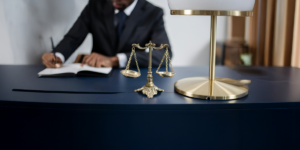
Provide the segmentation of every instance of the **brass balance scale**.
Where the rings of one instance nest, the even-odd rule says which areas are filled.
[[[148,98],[153,98],[154,95],[157,95],[158,90],[159,91],[163,92],[165,90],[158,88],[158,87],[154,85],[153,81],[152,68],[152,51],[153,49],[158,50],[165,48],[166,48],[164,55],[159,66],[156,71],[157,74],[162,77],[173,77],[175,74],[175,72],[172,66],[170,57],[168,49],[169,45],[167,44],[161,44],[161,46],[159,47],[155,47],[156,45],[157,44],[153,43],[151,41],[144,46],[146,47],[142,47],[138,44],[132,44],[132,51],[125,70],[122,70],[121,73],[126,77],[132,78],[136,78],[141,76],[141,73],[139,68],[137,59],[135,51],[135,48],[142,49],[144,50],[149,49],[149,57],[148,68],[147,83],[141,88],[135,90],[135,92],[141,92],[146,95],[147,95]],[[130,70],[129,69],[132,58],[133,54],[134,56],[137,68],[138,71]],[[160,72],[159,70],[165,58],[166,62],[166,71],[164,72]],[[168,69],[168,65],[169,63],[172,71],[173,72],[169,72]]]

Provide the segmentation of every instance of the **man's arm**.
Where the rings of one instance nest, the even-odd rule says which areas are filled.
[[[52,53],[46,53],[42,56],[43,64],[48,68],[57,68],[61,67],[61,64],[64,63],[64,60],[67,60],[70,56],[82,43],[86,37],[90,30],[89,31],[90,17],[90,11],[91,1],[88,2],[90,3],[86,6],[77,20],[69,31],[64,37],[62,41],[59,43],[55,49],[56,53],[55,54],[56,56],[59,60],[59,64],[55,64],[58,62],[54,62],[55,58]]]
[[[157,45],[155,46],[160,46],[160,44],[169,44],[170,46],[169,40],[167,34],[165,30],[163,18],[163,10],[159,8],[155,8],[158,9],[158,18],[154,25],[152,29],[151,36],[151,41]],[[152,55],[152,66],[155,67],[159,66],[160,63],[165,51],[163,50],[153,50]],[[148,67],[148,63],[149,53],[138,51],[136,53],[138,61],[140,67]],[[133,59],[130,65],[130,67],[136,67],[136,65]],[[172,56],[172,52],[170,47],[169,46],[169,52],[171,58]],[[128,59],[130,57],[130,53],[125,53]]]
[[[90,14],[91,0],[89,3],[84,9],[81,14],[71,28],[68,33],[64,36],[63,40],[59,43],[55,49],[57,53],[58,52],[60,53],[64,56],[64,60],[67,60],[71,55],[83,42],[87,35],[90,31]]]

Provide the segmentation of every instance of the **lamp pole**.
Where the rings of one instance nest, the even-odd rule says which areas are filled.
[[[212,96],[213,94],[213,88],[215,77],[215,69],[216,53],[216,41],[217,25],[217,16],[215,15],[211,15],[211,26],[210,49],[210,58],[209,75],[209,82],[210,86],[209,91],[209,95]]]

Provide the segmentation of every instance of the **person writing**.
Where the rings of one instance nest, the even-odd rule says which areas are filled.
[[[145,0],[90,0],[75,23],[59,44],[55,48],[55,54],[51,53],[46,53],[42,56],[43,64],[48,68],[55,68],[60,67],[65,60],[69,58],[72,53],[82,44],[88,33],[91,33],[93,38],[92,54],[84,56],[82,63],[94,67],[125,67],[127,63],[127,59],[129,58],[133,43],[138,43],[143,46],[151,41],[159,46],[161,44],[170,44],[165,30],[163,18],[163,10],[153,5]],[[136,50],[136,53],[140,67],[148,67],[148,53],[140,50]],[[153,66],[158,66],[163,56],[164,52],[163,50],[154,50],[153,53],[153,61],[152,59]],[[170,49],[170,56],[172,56],[172,52]],[[130,64],[134,66],[135,62]]]

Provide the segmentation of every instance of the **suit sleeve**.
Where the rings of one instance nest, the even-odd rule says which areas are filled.
[[[66,61],[71,55],[83,42],[87,35],[90,31],[89,27],[90,21],[90,8],[91,2],[89,2],[89,3],[84,9],[81,14],[68,32],[64,37],[62,41],[57,45],[56,50],[56,51],[62,53],[65,58]]]
[[[170,46],[169,40],[164,26],[163,15],[163,10],[159,8],[157,8],[158,10],[158,16],[156,20],[152,29],[151,36],[151,41],[157,45],[155,46],[159,46],[162,44],[167,44]],[[165,52],[165,50],[153,50],[152,53],[152,66],[154,67],[158,67],[162,59]],[[137,51],[136,53],[138,60],[139,66],[142,67],[148,67],[149,53],[141,52]],[[172,56],[172,54],[171,47],[168,48],[170,56],[171,58]],[[136,64],[131,62],[130,67],[136,67]],[[130,57],[130,53],[126,53],[128,59]]]

